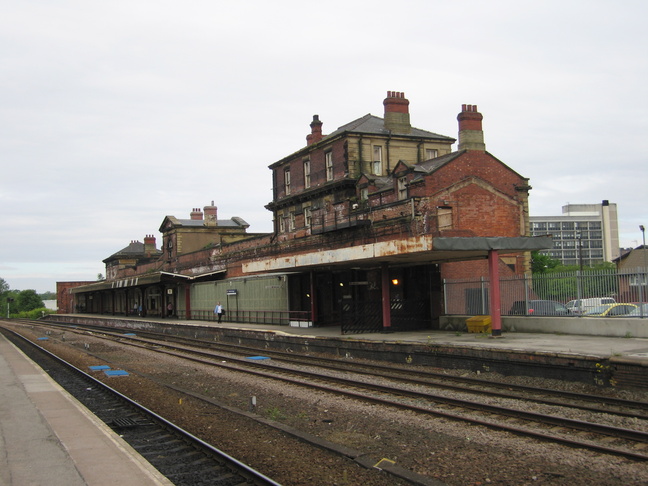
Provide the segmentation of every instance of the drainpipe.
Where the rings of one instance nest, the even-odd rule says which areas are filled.
[[[492,330],[492,337],[501,337],[501,300],[500,296],[499,263],[499,256],[497,250],[489,250],[488,255],[488,263],[490,283],[490,310]]]
[[[359,162],[358,173],[354,176],[359,177],[360,174],[364,173],[363,164],[363,138],[361,134],[358,140],[358,160]]]

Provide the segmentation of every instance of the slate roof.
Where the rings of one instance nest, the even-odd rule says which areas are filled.
[[[384,127],[384,119],[370,114],[364,116],[342,126],[333,132],[325,136],[323,139],[336,136],[345,132],[372,134],[386,136],[393,134],[403,135],[415,137],[431,138],[445,141],[454,142],[454,138],[438,134],[424,130],[412,127],[410,133],[405,133],[391,132]]]
[[[622,268],[627,269],[632,269],[644,267],[648,258],[648,246],[643,249],[643,245],[641,245],[623,254],[619,257],[613,260],[615,262]]]
[[[249,224],[240,217],[235,217],[225,220],[217,219],[217,225],[212,228],[222,227],[231,228],[245,227],[249,227]],[[205,227],[205,220],[201,219],[182,219],[176,218],[175,220],[178,225],[185,227]]]
[[[132,258],[141,257],[146,255],[144,243],[137,241],[132,241],[128,246],[120,250],[102,261],[104,262],[111,261],[116,259],[125,258]],[[154,258],[161,254],[161,250],[156,249],[151,252],[151,257]]]

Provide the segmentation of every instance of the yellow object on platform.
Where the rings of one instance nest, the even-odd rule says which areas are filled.
[[[491,331],[491,316],[474,316],[467,319],[466,323],[469,333],[481,332],[487,332]]]

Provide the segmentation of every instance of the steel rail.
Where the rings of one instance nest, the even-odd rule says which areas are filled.
[[[151,419],[179,437],[184,441],[209,454],[228,467],[230,474],[236,473],[245,484],[252,484],[260,486],[281,486],[280,484],[226,453],[180,427],[109,386],[39,345],[33,342],[16,332],[1,325],[2,330],[10,333],[22,342],[28,344],[34,349],[52,359],[87,382],[125,403],[139,413]]]
[[[275,375],[275,373],[286,374],[290,373],[308,377],[312,379],[332,381],[357,388],[367,388],[383,393],[440,402],[454,406],[542,423],[642,442],[648,442],[648,434],[644,432],[541,414],[494,406],[445,397],[355,381],[306,371],[272,367],[273,373],[267,372],[268,366],[244,359],[228,357],[228,364],[218,361],[223,356],[216,356],[211,353],[184,348],[176,349],[177,352],[164,350],[158,345],[154,348],[136,342],[123,343],[151,351],[158,352],[204,364],[215,366],[237,372],[251,373],[229,363],[233,361],[248,368],[263,368],[264,371],[253,371],[254,375],[270,379],[279,380],[299,386],[304,386],[330,393],[342,394],[357,399],[417,412],[480,425],[499,430],[504,430],[520,435],[530,436],[571,446],[589,449],[642,461],[648,460],[648,455],[621,449],[594,444],[527,429],[427,408],[372,396],[343,389],[311,383],[288,377]],[[202,357],[193,357],[181,353],[192,353]],[[163,347],[174,348],[164,343]]]

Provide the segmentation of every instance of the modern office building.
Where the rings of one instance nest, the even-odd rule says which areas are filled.
[[[549,250],[544,250],[540,252],[560,261],[565,265],[573,265],[590,266],[604,262],[610,262],[619,257],[620,253],[618,229],[617,206],[604,199],[601,204],[570,204],[563,206],[561,216],[530,216],[532,236],[551,235],[553,239],[553,248]]]

